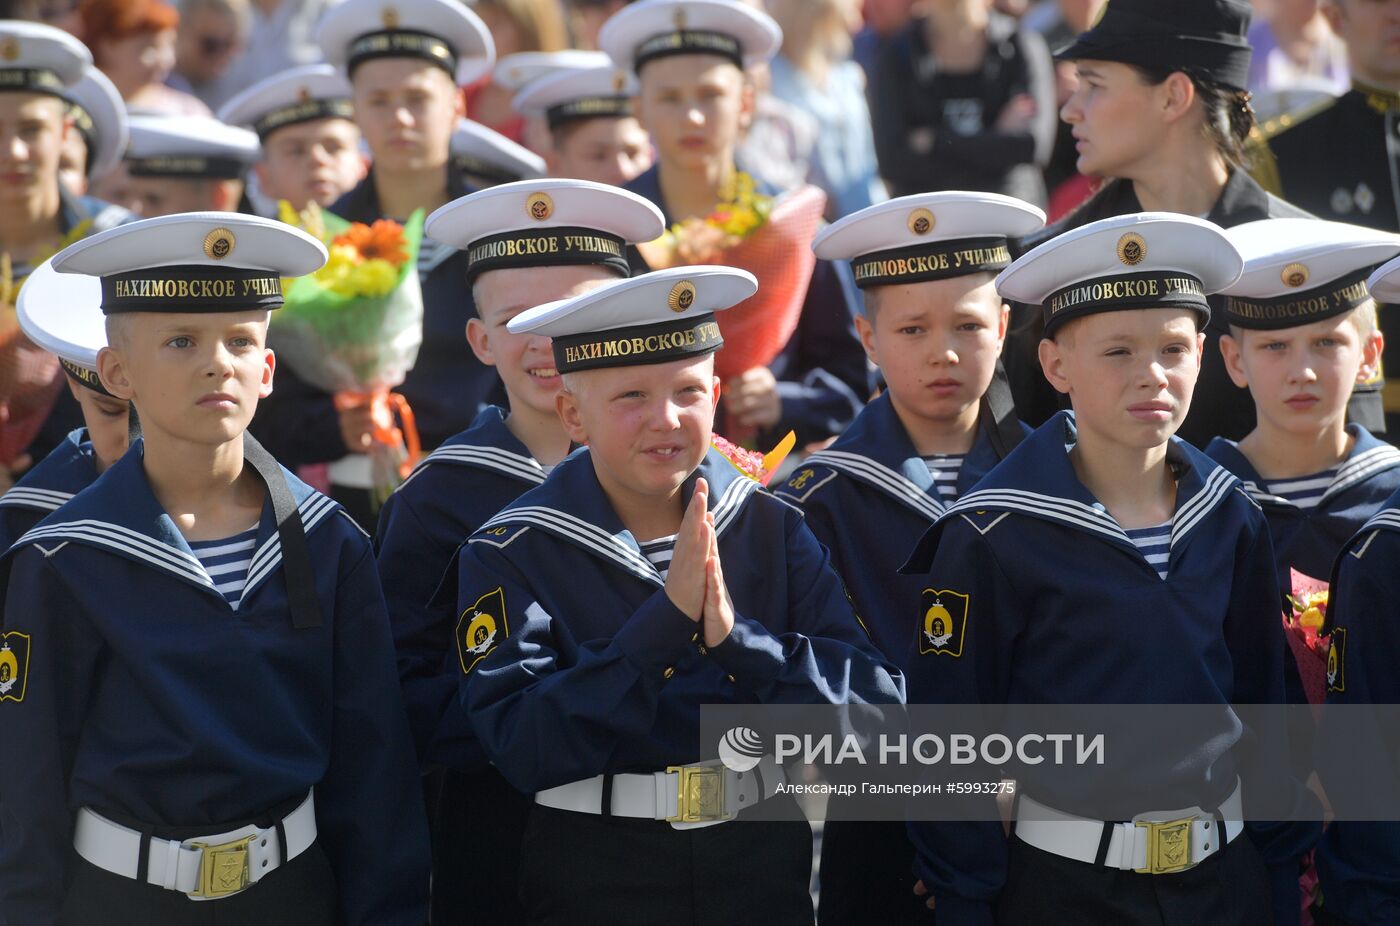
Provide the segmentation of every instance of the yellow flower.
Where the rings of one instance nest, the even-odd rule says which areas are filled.
[[[386,295],[393,290],[398,280],[398,270],[387,259],[375,258],[365,261],[352,269],[350,276],[354,292],[366,296],[381,296]]]
[[[1302,627],[1310,629],[1319,629],[1323,626],[1324,617],[1322,611],[1316,606],[1309,606],[1299,617],[1299,623]]]

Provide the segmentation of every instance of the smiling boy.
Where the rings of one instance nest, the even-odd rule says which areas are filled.
[[[244,433],[260,398],[271,390],[275,358],[265,345],[269,311],[282,305],[280,279],[314,272],[327,258],[320,242],[279,222],[229,213],[194,213],[151,219],[89,237],[56,255],[54,269],[100,277],[109,345],[97,357],[102,385],[140,412],[144,437],[89,487],[27,534],[0,560],[4,642],[15,652],[20,687],[0,697],[0,753],[28,757],[0,779],[0,909],[15,922],[153,923],[259,922],[421,924],[426,916],[427,838],[410,739],[393,668],[392,644],[369,542],[336,505],[296,480]]]
[[[1055,238],[1016,260],[996,281],[1001,297],[1042,306],[1046,337],[1039,345],[1044,375],[1073,405],[1033,433],[932,527],[906,568],[926,577],[927,591],[943,607],[926,615],[908,665],[911,698],[938,703],[1027,704],[1191,704],[1280,703],[1283,699],[1282,642],[1271,547],[1264,517],[1233,476],[1173,434],[1190,409],[1210,309],[1206,298],[1237,280],[1243,262],[1222,231],[1209,222],[1167,213],[1141,213],[1095,222]],[[1018,824],[1009,840],[1000,823],[915,823],[917,893],[929,897],[941,924],[1005,922],[1260,923],[1275,915],[1297,916],[1297,862],[1313,831],[1246,823],[1232,746],[1241,734],[1229,720],[1221,730],[1202,730],[1184,754],[1156,755],[1151,738],[1124,747],[1143,758],[1128,781],[1110,781],[1090,770],[1051,783],[1027,768],[1017,782]],[[1191,811],[1144,807],[1129,820],[1193,819],[1182,867],[1148,863],[1149,827],[1095,820],[1091,812],[1108,793],[1130,798],[1155,785],[1171,789]],[[939,632],[935,618],[946,612],[954,625]]]
[[[1042,228],[1045,214],[1029,204],[997,194],[946,192],[905,197],[862,210],[824,229],[813,244],[818,257],[853,261],[856,278],[865,295],[865,313],[855,321],[868,358],[879,368],[888,387],[829,448],[812,455],[779,492],[803,507],[808,525],[828,550],[863,623],[887,660],[904,664],[927,603],[920,578],[896,575],[897,568],[934,520],[1018,444],[1026,430],[1016,419],[1004,381],[994,378],[1007,327],[1008,310],[993,286],[994,275],[1009,264],[1008,241]],[[911,850],[902,825],[830,820],[823,835],[819,916],[822,923],[845,923],[866,915],[887,923],[927,917],[907,889]]]
[[[572,447],[554,407],[561,382],[547,337],[509,331],[508,322],[540,301],[564,298],[598,284],[627,276],[626,244],[655,237],[662,230],[660,213],[646,200],[616,188],[569,179],[513,183],[472,194],[438,209],[426,223],[431,235],[466,252],[478,316],[468,321],[465,334],[478,361],[499,371],[509,405],[484,409],[472,427],[448,440],[427,458],[383,506],[376,536],[377,562],[390,613],[405,700],[423,767],[446,766],[434,822],[435,861],[434,922],[516,923],[523,917],[516,894],[519,843],[529,803],[487,762],[457,701],[457,666],[443,657],[452,650],[455,601],[430,601],[460,544],[516,497],[539,484]],[[467,869],[483,873],[475,884],[452,874]]]
[[[783,772],[769,756],[747,777],[721,767],[698,737],[701,704],[896,702],[903,698],[902,676],[877,653],[860,627],[824,552],[792,507],[768,494],[710,446],[718,387],[711,356],[723,344],[714,315],[755,293],[753,276],[725,267],[681,267],[611,284],[569,300],[534,308],[511,321],[511,330],[548,335],[564,385],[556,404],[570,439],[588,444],[474,534],[458,554],[456,646],[464,703],[488,756],[515,787],[535,795],[522,851],[521,890],[533,923],[720,922],[810,923],[811,830],[803,819],[734,825],[739,808],[774,797]],[[692,805],[678,765],[724,775],[725,807]]]

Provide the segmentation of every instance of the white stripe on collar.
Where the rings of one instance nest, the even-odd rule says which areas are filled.
[[[1387,508],[1378,512],[1366,522],[1358,533],[1363,533],[1374,528],[1393,528],[1400,529],[1400,510],[1393,508]]]
[[[282,551],[280,533],[274,532],[255,553],[250,562],[247,577],[241,599],[246,600],[262,580],[268,576],[282,560]],[[298,508],[303,525],[303,532],[308,535],[311,530],[336,508],[336,503],[327,497],[314,492]]]
[[[946,510],[942,501],[930,496],[909,478],[887,466],[862,455],[842,451],[822,450],[808,458],[806,464],[820,464],[858,478],[862,477],[885,491],[890,497],[932,520],[937,520]]]
[[[197,557],[118,524],[92,519],[84,519],[35,528],[22,536],[16,545],[46,539],[64,538],[106,548],[119,553],[127,554],[214,591],[214,586]]]
[[[435,463],[459,463],[494,470],[515,478],[535,484],[542,484],[546,475],[542,466],[533,458],[497,448],[462,445],[453,445],[438,448],[421,461],[403,484],[404,486],[429,465]]]
[[[1318,504],[1322,505],[1332,496],[1341,492],[1381,471],[1400,465],[1400,450],[1390,445],[1381,445],[1354,456],[1343,463],[1339,469],[1331,485],[1327,488]]]
[[[0,496],[0,506],[11,506],[54,511],[73,498],[73,493],[69,493],[22,486],[17,486]]]
[[[948,508],[944,516],[989,507],[1019,510],[1032,514],[1041,514],[1066,523],[1071,526],[1094,531],[1127,544],[1132,544],[1116,520],[1105,511],[1075,500],[1022,490],[1008,489],[975,490]]]
[[[1171,537],[1171,543],[1173,547],[1193,529],[1231,492],[1236,480],[1225,468],[1217,465],[1212,471],[1203,488],[1178,508],[1174,516]]]

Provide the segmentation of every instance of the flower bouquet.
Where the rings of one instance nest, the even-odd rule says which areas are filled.
[[[1329,595],[1328,583],[1308,576],[1296,570],[1290,570],[1292,594],[1287,596],[1290,607],[1283,615],[1286,638],[1294,656],[1309,703],[1316,705],[1324,702],[1327,686],[1327,664],[1331,638],[1320,634],[1325,621]]]
[[[736,467],[742,474],[766,487],[772,479],[796,443],[796,434],[791,431],[766,455],[739,446],[717,434],[712,434],[712,445]]]
[[[816,258],[810,246],[821,224],[827,196],[815,186],[806,186],[774,198],[757,193],[752,176],[739,171],[726,198],[704,219],[691,218],[674,225],[655,241],[638,246],[640,252],[652,270],[692,264],[722,264],[750,271],[760,282],[757,294],[716,316],[726,345],[716,356],[716,374],[725,382],[751,369],[769,365],[787,344],[798,324]]]
[[[337,410],[368,404],[375,427],[369,452],[376,508],[409,473],[421,453],[412,413],[403,397],[393,392],[414,365],[422,339],[423,304],[416,263],[422,235],[423,211],[415,211],[404,225],[382,219],[370,225],[349,222],[312,204],[300,214],[284,201],[279,203],[279,218],[323,240],[330,254],[326,265],[315,273],[283,282],[285,305],[271,316],[271,339],[279,358],[307,382],[334,395]]]
[[[17,271],[8,252],[0,252],[0,466],[8,467],[21,457],[44,423],[63,388],[63,382],[57,357],[34,344],[19,328],[15,302],[28,274]],[[36,256],[30,266],[37,266],[67,246],[86,237],[92,230],[92,220],[84,220],[73,227],[52,250]]]

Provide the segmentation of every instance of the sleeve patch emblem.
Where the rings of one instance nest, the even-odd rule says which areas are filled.
[[[456,639],[460,664],[464,674],[469,674],[478,662],[495,649],[509,635],[503,588],[498,588],[482,596],[460,615],[456,628]]]
[[[946,589],[939,590],[927,588],[922,591],[919,643],[919,654],[924,655],[946,655],[956,658],[962,655],[965,632],[970,606],[970,595]]]
[[[31,638],[29,634],[11,630],[0,636],[0,703],[8,700],[18,702],[24,701],[30,656]]]
[[[1327,692],[1344,693],[1345,686],[1346,629],[1338,627],[1333,629],[1330,635],[1330,643],[1326,665]]]

